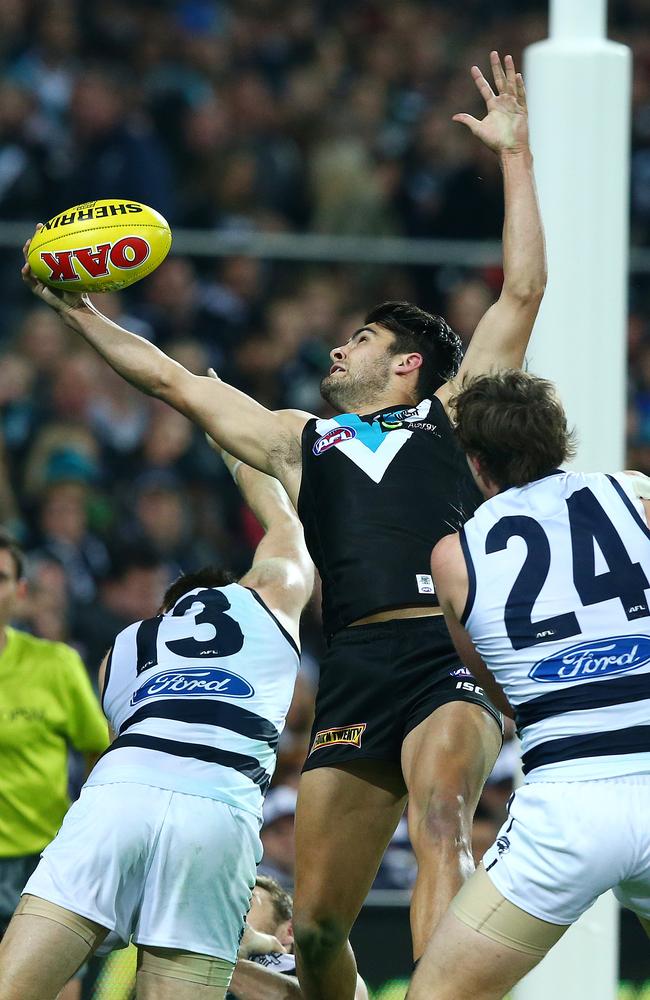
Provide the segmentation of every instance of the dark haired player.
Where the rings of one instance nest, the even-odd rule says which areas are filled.
[[[516,722],[521,739],[524,782],[509,805],[509,817],[479,867],[456,896],[427,947],[408,994],[410,1000],[499,1000],[543,958],[575,921],[608,889],[637,914],[650,935],[650,835],[648,825],[650,790],[650,479],[635,473],[587,474],[558,468],[573,454],[573,437],[552,383],[516,369],[470,379],[454,402],[458,435],[485,501],[459,533],[448,535],[434,549],[431,564],[437,591],[458,653]]]
[[[313,589],[313,568],[305,548],[301,527],[285,492],[278,481],[225,456],[247,502],[265,529],[250,570],[236,583],[220,570],[207,569],[179,578],[167,591],[160,614],[120,631],[102,667],[103,706],[115,738],[96,766],[30,879],[0,947],[0,995],[3,1000],[52,1000],[88,956],[99,948],[123,947],[131,938],[138,947],[137,1000],[223,1000],[230,981],[262,851],[259,833],[263,798],[274,771],[278,743],[292,695],[299,661],[298,636],[300,615]]]
[[[504,281],[501,295],[479,323],[461,366],[459,340],[444,321],[406,303],[387,303],[370,312],[363,327],[332,353],[332,368],[322,385],[323,394],[342,415],[324,421],[296,411],[271,412],[222,381],[193,376],[150,344],[107,321],[84,296],[56,295],[25,274],[35,290],[127,380],[192,418],[229,452],[282,480],[303,521],[307,544],[323,580],[323,620],[330,647],[322,665],[312,746],[301,784],[298,808],[295,925],[300,983],[308,1000],[353,1000],[357,972],[347,938],[409,795],[409,831],[420,869],[411,909],[414,955],[419,958],[439,917],[472,867],[470,837],[472,812],[502,742],[498,716],[453,651],[428,572],[431,547],[470,515],[478,499],[446,413],[454,376],[521,365],[546,282],[543,234],[535,193],[523,82],[509,56],[503,69],[496,51],[491,56],[496,95],[476,66],[471,73],[488,109],[484,120],[454,116],[498,155],[505,182]]]

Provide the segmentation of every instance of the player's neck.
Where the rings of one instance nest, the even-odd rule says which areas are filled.
[[[379,396],[360,403],[354,407],[354,412],[361,416],[368,415],[383,410],[388,410],[399,406],[408,407],[418,406],[418,402],[411,397],[404,394],[397,393],[386,393],[385,395]]]
[[[4,624],[0,624],[0,656],[4,653],[8,640],[7,631],[7,627],[6,623]]]

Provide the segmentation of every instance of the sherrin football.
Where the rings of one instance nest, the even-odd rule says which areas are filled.
[[[132,284],[150,274],[166,257],[171,245],[171,232],[167,221],[156,211],[140,203],[117,199],[104,199],[75,206],[51,219],[32,238],[28,254],[28,262],[34,275],[51,288],[80,292],[116,291]]]

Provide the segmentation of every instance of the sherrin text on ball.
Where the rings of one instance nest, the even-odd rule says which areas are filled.
[[[130,285],[150,274],[166,257],[171,245],[171,232],[167,221],[155,210],[142,204],[122,199],[104,199],[78,205],[53,217],[32,238],[29,249],[28,260],[31,270],[38,279],[52,288],[83,292],[115,291]]]

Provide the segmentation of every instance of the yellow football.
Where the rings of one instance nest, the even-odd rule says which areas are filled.
[[[53,288],[81,292],[115,291],[130,285],[152,272],[166,257],[171,245],[171,232],[167,221],[156,211],[140,203],[119,199],[104,199],[75,206],[51,219],[32,238],[28,254],[28,261],[32,271],[42,282]]]

